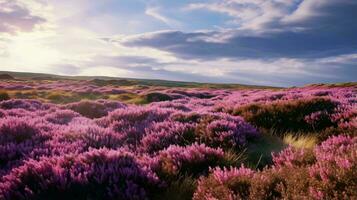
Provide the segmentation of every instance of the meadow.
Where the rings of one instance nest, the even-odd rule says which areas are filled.
[[[146,84],[129,81],[52,79],[44,77],[37,79],[13,79],[9,76],[0,81],[0,199],[4,200],[109,199],[192,199],[196,200],[271,199],[357,199],[357,84],[317,84],[298,88],[240,87],[225,87],[221,85],[174,85]]]

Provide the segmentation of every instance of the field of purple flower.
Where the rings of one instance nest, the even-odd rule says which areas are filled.
[[[89,81],[22,81],[9,80],[0,82],[0,157],[0,200],[75,199],[193,199],[198,200],[229,199],[357,199],[357,86],[333,86],[319,85],[286,89],[225,89],[179,88],[106,85],[96,85]]]

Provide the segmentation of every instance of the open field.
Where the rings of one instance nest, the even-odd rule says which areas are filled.
[[[8,200],[35,199],[181,199],[301,199],[357,199],[357,83],[333,84],[317,84],[299,88],[278,88],[258,86],[191,83],[170,81],[127,79],[112,79],[100,77],[64,77],[34,74],[0,73],[0,153],[0,199]]]

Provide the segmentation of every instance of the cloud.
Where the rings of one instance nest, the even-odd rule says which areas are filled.
[[[353,2],[345,0],[340,1],[334,0],[318,0],[317,5],[310,3],[312,0],[298,1],[293,1],[289,4],[284,1],[251,1],[254,3],[246,3],[249,1],[235,0],[225,1],[225,3],[209,4],[190,4],[189,9],[197,9],[203,7],[203,5],[209,6],[210,11],[214,9],[234,15],[233,9],[238,9],[236,17],[241,19],[239,9],[246,9],[250,4],[262,13],[250,20],[242,22],[241,28],[219,30],[217,31],[198,31],[194,32],[172,31],[162,31],[131,36],[120,42],[130,47],[147,47],[154,48],[169,52],[181,58],[190,59],[208,59],[231,58],[243,59],[254,58],[274,59],[277,58],[318,58],[351,53],[357,48],[357,40],[352,39],[357,35],[357,23],[353,20],[357,18],[357,2]],[[266,21],[251,29],[245,24],[252,24],[263,19],[267,15],[273,15],[276,17],[268,17],[269,21]],[[277,11],[272,7],[275,4],[284,5],[288,8]],[[237,4],[236,8],[232,6],[228,8],[232,10],[221,10],[223,6],[227,6]],[[254,30],[258,27],[259,31]]]
[[[231,17],[231,20],[228,21],[229,24],[237,25],[238,28],[243,29],[248,29],[258,31],[264,29],[271,26],[277,21],[287,15],[292,8],[296,5],[298,1],[287,1],[265,0],[221,0],[221,1],[206,3],[197,3],[189,4],[185,9],[189,11],[200,10],[205,10],[219,13],[227,15]]]
[[[46,19],[33,13],[29,6],[29,0],[26,4],[24,1],[8,0],[0,0],[0,32],[6,33],[13,34],[17,32],[29,32],[33,30],[36,26],[42,24],[46,22]]]

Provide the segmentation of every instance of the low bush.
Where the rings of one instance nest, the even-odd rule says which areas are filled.
[[[245,119],[258,127],[268,129],[274,129],[277,134],[288,132],[309,132],[322,130],[331,127],[336,126],[336,124],[329,116],[337,106],[337,103],[327,99],[318,98],[314,99],[283,101],[274,103],[262,104],[250,104],[236,108],[231,112],[235,115],[240,115]]]
[[[72,155],[48,158],[44,158],[39,161],[30,160],[16,170],[3,178],[0,184],[0,199],[15,199],[19,200],[26,199],[26,200],[67,199],[85,200],[90,199],[120,199],[137,200],[149,198],[159,187],[159,180],[150,170],[139,164],[134,155],[130,153],[121,150],[115,151],[104,149],[94,150],[78,155]]]
[[[207,173],[210,167],[222,166],[238,165],[242,160],[238,157],[233,156],[226,153],[221,149],[217,148],[212,148],[208,147],[203,144],[192,144],[194,145],[182,147],[173,145],[164,150],[160,151],[156,159],[157,163],[154,171],[156,171],[160,177],[171,179],[181,175],[195,176],[204,175]]]
[[[86,100],[75,103],[68,104],[64,106],[66,108],[74,111],[81,114],[83,116],[91,119],[98,118],[105,116],[109,113],[108,112],[112,111],[118,108],[122,108],[126,106],[125,105],[117,102],[112,102],[103,100],[99,101],[89,101]]]

